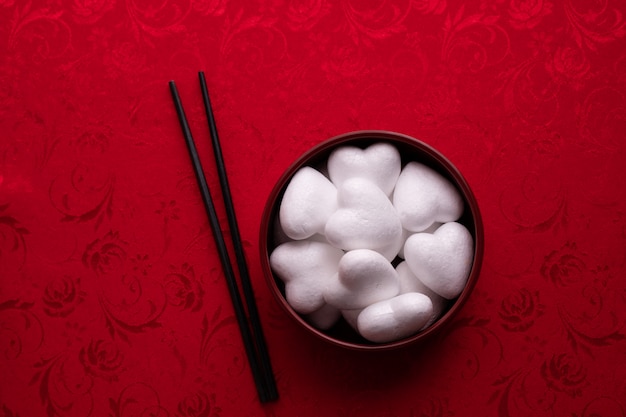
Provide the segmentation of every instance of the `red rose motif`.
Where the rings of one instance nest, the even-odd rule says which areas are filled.
[[[510,22],[513,27],[519,29],[530,29],[538,25],[542,18],[550,13],[552,8],[552,4],[546,0],[511,0],[509,7]]]
[[[146,57],[140,48],[134,42],[121,42],[112,49],[108,60],[115,70],[119,71],[123,74],[130,73],[138,73],[145,67]]]
[[[109,144],[109,133],[103,130],[90,130],[83,133],[75,139],[72,143],[75,147],[80,158],[100,158],[102,154],[108,150]]]
[[[45,313],[52,317],[65,317],[73,312],[76,306],[83,301],[84,294],[79,290],[80,279],[75,280],[65,275],[64,277],[55,279],[49,283],[44,290],[43,301],[44,309]]]
[[[381,0],[369,1],[352,0],[350,1],[342,2],[342,8],[351,27],[351,29],[372,39],[383,39],[398,33],[405,32],[404,21],[411,11],[411,3],[409,0],[399,1]],[[368,40],[355,37],[356,33],[350,33],[358,44],[360,39],[367,44]]]
[[[115,4],[115,0],[74,0],[72,7],[75,19],[79,23],[93,23],[100,19],[104,14],[113,8]]]
[[[500,308],[499,315],[502,320],[501,324],[504,329],[510,331],[524,331],[531,327],[535,321],[543,312],[543,307],[538,300],[538,292],[533,293],[526,289],[521,289],[516,293],[510,294],[502,300]]]
[[[442,13],[445,9],[447,5],[445,0],[413,0],[412,5],[414,9],[423,14],[438,14]]]
[[[590,92],[582,104],[577,116],[580,120],[580,133],[585,142],[584,147],[598,147],[604,151],[614,152],[622,148],[623,143],[622,134],[626,128],[626,95],[622,88],[612,87],[602,87]]]
[[[162,201],[160,204],[160,208],[155,211],[158,214],[162,215],[166,224],[171,220],[179,220],[180,218],[179,213],[180,215],[180,209],[176,205],[176,200],[171,200],[168,202]]]
[[[118,232],[109,232],[103,237],[89,244],[82,257],[82,261],[85,266],[91,269],[100,275],[106,275],[121,270],[127,256],[120,240]]]
[[[180,25],[193,9],[193,0],[173,0],[159,1],[155,2],[151,0],[127,0],[125,5],[129,13],[133,18],[140,29],[152,34],[166,33],[168,29],[178,30]]]
[[[123,356],[115,343],[108,341],[99,340],[95,341],[91,341],[87,348],[82,348],[79,354],[79,359],[88,374],[110,381],[117,380],[117,375],[121,371],[121,367],[123,362]]]
[[[204,291],[199,283],[195,278],[194,268],[185,263],[179,271],[173,271],[166,276],[165,289],[169,304],[185,309],[189,309],[194,312],[200,310],[203,304]]]
[[[571,27],[571,33],[574,39],[580,47],[586,47],[594,51],[603,44],[622,38],[626,35],[626,22],[624,19],[624,11],[619,7],[624,4],[620,2],[611,2],[607,0],[592,1],[582,0],[571,0],[564,3],[565,14]]]
[[[317,24],[323,16],[327,14],[330,8],[325,0],[300,0],[290,2],[289,7],[287,11],[287,15],[289,27],[293,30],[304,31],[309,30]]]
[[[8,272],[13,269],[18,271],[22,267],[26,259],[26,245],[25,236],[29,234],[28,230],[20,224],[18,220],[4,212],[9,208],[9,204],[0,205],[0,275]]]
[[[189,396],[178,403],[178,412],[181,417],[209,417],[213,414],[213,410],[219,416],[219,409],[212,406],[211,401],[205,392],[199,392],[194,395]]]
[[[322,63],[322,67],[331,81],[335,81],[360,76],[367,72],[367,66],[365,57],[360,49],[353,44],[345,43],[342,45],[336,45],[330,53],[328,60]]]
[[[549,280],[554,284],[558,286],[567,286],[580,281],[582,273],[586,268],[584,261],[578,255],[576,249],[576,244],[573,242],[568,242],[561,248],[550,253],[545,259],[543,264],[540,269],[540,272],[543,277]]]
[[[216,16],[220,16],[224,14],[226,7],[227,0],[194,0],[193,5],[194,10],[204,15]]]
[[[586,77],[590,69],[590,64],[582,50],[578,48],[568,47],[560,47],[554,54],[552,59],[548,64],[548,70],[557,82],[574,82],[582,80]]]
[[[572,397],[581,396],[583,384],[585,386],[586,371],[576,359],[567,354],[554,355],[549,361],[544,362],[541,368],[541,374],[549,387],[556,391],[565,393]]]

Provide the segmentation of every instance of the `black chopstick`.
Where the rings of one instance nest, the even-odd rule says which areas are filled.
[[[224,203],[236,258],[245,301],[251,321],[252,331],[266,385],[269,401],[278,399],[278,393],[264,336],[254,296],[239,230],[222,153],[216,124],[210,100],[204,72],[200,71],[199,78],[205,110],[209,126],[211,139]]]
[[[250,328],[248,324],[243,304],[239,293],[235,276],[229,257],[227,249],[204,173],[184,110],[174,81],[170,81],[169,86],[185,140],[187,145],[203,200],[207,213],[226,279],[228,288],[243,342],[260,400],[263,403],[273,400],[268,393],[266,379],[262,373]]]

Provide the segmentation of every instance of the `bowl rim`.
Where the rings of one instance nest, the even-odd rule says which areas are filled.
[[[468,299],[479,277],[484,253],[484,234],[482,218],[476,197],[462,174],[450,160],[432,146],[420,140],[402,133],[385,130],[358,130],[337,135],[316,144],[303,153],[289,165],[276,182],[267,198],[261,219],[259,234],[259,247],[261,267],[265,280],[274,298],[288,315],[313,335],[333,345],[360,351],[380,351],[400,348],[428,339],[451,323],[452,318],[457,315]],[[445,171],[446,177],[452,177],[454,184],[461,193],[469,209],[474,229],[470,231],[474,239],[474,256],[467,282],[463,290],[444,314],[426,329],[406,338],[386,343],[359,343],[338,339],[311,325],[288,304],[277,283],[278,278],[272,272],[269,260],[269,251],[271,246],[268,242],[270,231],[269,227],[277,210],[278,197],[283,193],[293,175],[313,158],[340,146],[358,140],[370,142],[385,141],[404,144],[426,154]]]

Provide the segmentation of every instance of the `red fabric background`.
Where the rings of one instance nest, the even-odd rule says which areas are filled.
[[[625,260],[626,5],[620,0],[292,0],[251,1],[235,0],[0,0],[0,416],[370,416],[622,416],[626,415]],[[359,354],[323,343],[298,329],[272,298],[259,269],[258,230],[265,199],[282,171],[307,148],[337,134],[360,129],[387,129],[418,137],[444,153],[463,173],[477,195],[485,223],[486,245],[483,271],[473,296],[448,330],[427,345],[380,354]],[[198,70],[206,71],[250,268],[281,397],[278,402],[262,406],[258,402],[206,218],[166,82],[176,79],[213,189],[217,186],[197,79]]]

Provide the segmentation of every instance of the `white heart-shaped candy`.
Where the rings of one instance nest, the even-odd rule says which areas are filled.
[[[444,223],[458,220],[463,213],[464,205],[462,197],[452,183],[433,169],[421,163],[415,162],[409,162],[402,170],[397,181],[393,196],[393,204],[397,211],[404,228],[412,232],[418,232],[423,231],[436,222]]]
[[[407,231],[409,230],[403,228],[402,239],[401,238],[402,246],[400,249],[397,254],[400,258],[404,259],[405,258],[404,253],[404,244],[409,236],[415,232],[413,232]],[[437,229],[442,223],[435,222],[433,224],[423,231],[420,233],[434,233]]]
[[[270,264],[272,269],[285,284],[285,296],[287,301],[294,310],[303,314],[309,314],[323,307],[325,303],[324,292],[328,282],[337,274],[339,262],[344,252],[326,243],[307,240],[301,240],[284,243],[274,249],[270,256]]]
[[[433,234],[425,233],[415,233],[406,240],[404,251],[406,261],[410,269],[421,281],[425,285],[436,293],[447,299],[453,299],[461,293],[467,281],[473,260],[473,238],[467,229],[462,225],[456,222],[451,222],[441,225]]]
[[[357,177],[369,180],[378,186],[386,195],[390,195],[394,187],[400,173],[401,167],[401,160],[400,155],[396,147],[388,143],[383,142],[379,142],[371,145],[364,149],[352,146],[343,146],[336,149],[330,154],[327,164],[330,180],[338,187],[348,179]]]
[[[398,274],[400,286],[400,293],[402,294],[414,292],[423,294],[430,298],[433,306],[433,310],[432,315],[421,330],[425,329],[435,322],[440,317],[448,302],[448,300],[433,291],[421,282],[421,281],[410,269],[406,261],[404,261],[397,265],[396,270]]]
[[[305,239],[317,233],[323,233],[327,220],[337,208],[337,190],[330,180],[316,170],[310,167],[303,167],[294,174],[287,187],[282,199],[279,211],[279,218],[282,229],[289,238],[297,240]]]
[[[402,233],[402,226],[399,218],[393,206],[387,196],[376,186],[369,181],[361,178],[352,178],[345,181],[338,190],[338,201],[339,209],[329,217],[325,227],[325,236],[332,245],[345,250],[361,249],[384,250],[397,243]]]
[[[360,334],[365,338],[373,342],[380,343],[395,341],[414,334],[424,327],[433,314],[433,308],[431,300],[426,295],[419,293],[405,293],[389,299],[372,304],[362,310],[357,319],[357,327]]]
[[[373,303],[393,297],[399,293],[399,285],[397,273],[389,261],[378,252],[366,249],[358,249],[346,253],[340,260],[336,278],[328,282],[324,295],[326,302],[341,310],[350,310],[363,308]]]

